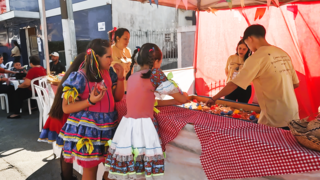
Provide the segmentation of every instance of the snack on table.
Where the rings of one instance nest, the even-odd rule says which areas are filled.
[[[253,111],[245,111],[242,109],[236,109],[225,105],[217,104],[210,107],[208,107],[205,103],[201,102],[198,102],[195,98],[193,101],[182,105],[181,107],[188,109],[201,111],[210,113],[218,115],[226,116],[238,119],[241,119],[250,121],[254,121],[258,119],[260,115]]]
[[[56,76],[51,75],[47,75],[47,77],[48,81],[52,84],[57,85],[61,82],[60,81]]]

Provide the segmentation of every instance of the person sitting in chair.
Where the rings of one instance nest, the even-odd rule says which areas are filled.
[[[63,66],[59,60],[59,54],[56,52],[52,52],[50,56],[52,61],[50,64],[50,72],[53,72],[51,71],[55,72],[55,75],[59,74],[66,70],[65,67],[66,66]]]
[[[21,65],[20,61],[16,61],[16,59],[13,63],[12,71],[19,73],[26,73],[27,72],[25,68],[21,66]]]
[[[16,79],[23,79],[26,75],[27,72],[25,68],[21,66],[20,60],[14,60],[13,65],[14,66],[10,69],[15,72],[16,72],[16,74],[12,74],[9,76],[13,77],[16,77]]]
[[[40,58],[37,56],[29,56],[30,62],[31,69],[28,72],[25,78],[23,83],[19,85],[17,90],[13,93],[12,97],[13,105],[13,114],[8,116],[7,118],[12,119],[21,118],[20,114],[20,110],[22,107],[24,99],[25,100],[32,97],[31,85],[31,81],[36,78],[47,75],[46,74],[46,70],[40,65]],[[37,107],[36,105],[32,105],[32,110],[36,109]],[[35,82],[36,85],[39,82]]]

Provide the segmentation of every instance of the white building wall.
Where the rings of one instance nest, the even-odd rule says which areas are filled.
[[[175,8],[162,6],[158,6],[154,4],[150,5],[149,3],[143,3],[125,0],[112,0],[112,6],[113,26],[120,28],[120,27],[129,29],[130,30],[140,30],[144,31],[149,30],[157,30],[175,28],[178,26],[187,26],[192,25],[192,22],[185,20],[185,16],[191,16],[193,11],[186,11],[176,10]]]
[[[178,10],[178,27],[183,27],[192,26],[192,21],[184,19],[186,18],[184,17],[192,17],[192,12],[194,11]]]

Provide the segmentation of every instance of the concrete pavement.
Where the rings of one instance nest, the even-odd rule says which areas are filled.
[[[60,180],[60,164],[59,159],[53,160],[53,156],[52,145],[45,143],[36,142],[39,136],[39,112],[34,112],[30,116],[27,111],[27,107],[24,107],[24,111],[21,119],[7,119],[8,114],[4,111],[0,109],[0,180]]]

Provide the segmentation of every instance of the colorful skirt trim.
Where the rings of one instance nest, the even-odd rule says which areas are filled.
[[[164,158],[159,136],[157,132],[153,121],[149,118],[142,118],[138,119],[130,118],[123,117],[118,127],[111,144],[107,155],[106,164],[107,171],[109,171],[109,179],[137,179],[141,178],[152,179],[162,179],[164,172]]]
[[[39,137],[38,142],[46,142],[51,144],[52,143],[56,141],[56,145],[60,147],[63,147],[64,143],[63,139],[58,136],[60,132],[60,131],[66,122],[69,116],[69,114],[64,114],[62,119],[60,120],[53,118],[49,116],[43,128]]]
[[[61,130],[59,136],[61,138],[64,140],[63,153],[66,162],[72,163],[75,159],[79,165],[85,168],[89,168],[94,167],[104,161],[107,154],[107,142],[113,138],[116,128],[118,124],[116,120],[118,115],[116,111],[109,113],[104,113],[85,111],[79,111],[81,112],[70,114],[70,115],[66,123]]]

